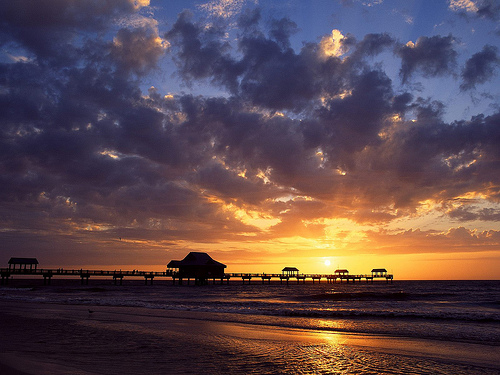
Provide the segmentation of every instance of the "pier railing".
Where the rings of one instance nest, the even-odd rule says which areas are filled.
[[[101,270],[53,268],[49,269],[37,268],[33,269],[21,268],[0,268],[1,284],[8,283],[8,279],[13,275],[41,275],[44,279],[44,283],[50,283],[53,276],[76,276],[81,277],[82,283],[87,282],[91,276],[106,277],[112,277],[115,282],[121,284],[124,277],[143,277],[147,285],[148,279],[152,285],[154,278],[171,278],[175,285],[176,279],[181,284],[183,279],[188,281],[197,278],[182,276],[174,270],[168,269],[162,272],[154,271],[132,270]],[[226,273],[222,276],[203,278],[203,282],[220,280],[221,284],[225,279],[229,284],[229,279],[234,278],[238,278],[249,283],[253,279],[261,279],[263,284],[266,280],[269,284],[271,279],[278,280],[282,283],[292,281],[306,283],[305,279],[320,283],[322,279],[329,283],[344,282],[360,282],[364,279],[367,282],[373,282],[374,279],[384,279],[388,282],[393,282],[393,274],[362,274],[358,275],[340,274],[300,274],[296,273],[292,274],[280,273]]]

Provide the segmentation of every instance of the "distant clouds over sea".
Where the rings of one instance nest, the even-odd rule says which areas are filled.
[[[11,256],[35,256],[44,264],[163,265],[191,251],[207,251],[236,271],[275,271],[285,265],[298,266],[306,272],[326,272],[325,258],[356,273],[368,267],[392,267],[398,278],[453,278],[457,271],[469,270],[465,278],[500,278],[500,185],[499,38],[500,6],[494,1],[333,1],[329,2],[273,1],[196,1],[168,2],[120,0],[92,1],[39,1],[17,0],[0,3],[0,261]]]

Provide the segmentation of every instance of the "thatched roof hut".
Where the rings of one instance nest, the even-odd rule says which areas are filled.
[[[224,276],[224,270],[226,265],[212,259],[207,253],[199,252],[191,252],[182,260],[173,260],[168,263],[167,268],[172,269],[178,269],[178,276],[182,278],[193,278],[199,280],[204,280],[212,278],[220,278]]]

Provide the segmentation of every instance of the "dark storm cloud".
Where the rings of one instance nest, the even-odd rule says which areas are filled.
[[[332,154],[338,149],[347,154],[357,151],[378,140],[378,134],[386,117],[393,112],[391,101],[393,97],[392,87],[390,79],[381,71],[374,70],[365,72],[352,81],[351,94],[344,98],[338,98],[331,100],[329,108],[322,120],[331,136],[331,141],[323,145],[329,148],[333,147]]]
[[[473,206],[471,207],[460,207],[452,210],[446,213],[452,218],[462,221],[471,221],[475,220],[490,221],[500,221],[500,212],[496,209],[491,208],[487,208],[477,209],[478,208]]]
[[[500,18],[500,6],[496,0],[476,0],[465,9],[462,8],[463,4],[451,4],[452,9],[459,11],[462,16],[467,17],[471,14],[475,17],[484,18],[489,19],[493,21],[498,21]]]
[[[131,71],[138,75],[143,74],[156,67],[157,62],[164,52],[164,48],[162,46],[157,33],[149,27],[143,27],[132,30],[126,29],[120,29],[115,37],[113,45],[111,49],[111,57],[119,62],[119,68],[123,69],[128,72]]]
[[[287,18],[283,18],[278,20],[272,20],[271,25],[270,34],[271,38],[275,40],[282,48],[290,48],[290,43],[289,38],[299,30],[296,23]]]
[[[419,201],[432,197],[442,200],[450,199],[470,191],[480,191],[494,201],[498,201],[498,191],[490,186],[498,184],[499,180],[495,173],[498,167],[499,118],[498,114],[487,117],[478,116],[468,121],[457,122],[450,124],[444,123],[441,116],[442,106],[438,103],[421,102],[417,104],[418,118],[417,122],[409,124],[384,145],[382,154],[373,158],[373,167],[397,173],[391,181],[391,186],[388,190],[397,206],[411,207]]]
[[[477,10],[476,14],[480,17],[482,17],[490,19],[494,21],[498,21],[500,18],[500,4],[495,0],[480,0],[476,2]]]
[[[195,79],[211,78],[215,83],[222,84],[233,89],[236,85],[235,78],[239,73],[239,68],[232,58],[227,52],[229,48],[229,44],[221,40],[225,31],[221,26],[213,25],[207,29],[204,25],[194,23],[192,20],[193,16],[190,11],[184,11],[180,15],[170,31],[165,34],[165,38],[170,41],[173,45],[179,47],[179,51],[177,55],[177,64],[183,77],[188,81]]]
[[[172,30],[165,35],[177,49],[176,54],[177,63],[184,79],[188,80],[206,78],[229,89],[232,93],[257,105],[276,110],[301,110],[320,93],[325,91],[332,95],[338,92],[343,84],[339,69],[340,61],[333,57],[322,60],[318,44],[307,44],[298,54],[290,48],[288,39],[295,27],[289,19],[282,19],[272,22],[269,38],[264,33],[256,30],[256,24],[259,20],[258,13],[244,16],[239,22],[245,26],[238,38],[239,60],[229,55],[229,43],[219,41],[223,31],[214,27],[208,29],[202,24],[194,23],[189,13],[184,12],[178,19]]]
[[[463,90],[474,88],[478,84],[486,83],[494,74],[497,67],[500,63],[500,59],[498,56],[498,50],[495,46],[485,45],[481,51],[475,54],[469,59],[467,61],[462,73],[462,78],[463,82],[460,87]]]
[[[105,210],[98,207],[112,207],[112,212],[120,211],[121,199],[115,198],[118,191],[123,197],[123,201],[140,201],[131,188],[140,186],[154,196],[153,191],[169,173],[153,161],[176,165],[180,162],[175,155],[178,151],[166,126],[168,122],[152,104],[153,100],[143,99],[136,83],[128,78],[130,74],[142,75],[155,68],[158,60],[165,50],[152,23],[133,29],[119,29],[112,43],[101,41],[100,33],[110,26],[110,20],[135,13],[137,8],[133,3],[124,1],[90,2],[55,1],[44,4],[20,2],[2,5],[8,17],[2,21],[10,26],[3,29],[3,42],[17,42],[12,48],[24,47],[36,55],[31,61],[0,65],[0,84],[8,89],[0,91],[2,124],[0,141],[2,145],[2,198],[4,202],[13,200],[39,205],[50,215],[60,216],[62,212],[78,221],[79,215],[98,221],[118,220],[116,214],[101,215]],[[57,56],[69,52],[60,44],[74,42],[70,51],[78,51],[77,58],[69,60]],[[164,192],[171,198],[186,199],[170,190]],[[87,40],[82,43],[78,39],[81,30],[85,31]],[[65,201],[72,202],[61,211],[58,201]],[[44,64],[53,58],[57,60],[57,64]]]
[[[299,170],[307,168],[307,161],[303,160],[304,152],[303,140],[299,121],[276,115],[257,113],[252,106],[248,107],[239,100],[218,98],[203,99],[186,96],[181,99],[182,107],[187,118],[179,132],[181,136],[190,142],[191,147],[203,147],[208,151],[213,152],[221,157],[227,165],[233,169],[249,170],[249,176],[256,175],[259,171],[264,171],[269,167],[273,168],[276,178],[292,178]],[[213,143],[208,150],[206,144]],[[255,183],[253,188],[259,190]]]
[[[291,48],[290,37],[297,27],[288,17],[271,21],[264,28],[258,10],[241,15],[235,43],[226,38],[227,26],[220,20],[208,26],[197,21],[187,12],[183,12],[169,30],[158,32],[155,22],[144,22],[135,27],[120,27],[103,22],[138,12],[131,2],[46,2],[47,9],[62,11],[47,21],[37,15],[32,2],[4,3],[1,41],[6,48],[30,53],[29,59],[0,65],[0,175],[1,225],[19,236],[30,228],[52,240],[65,230],[80,238],[113,239],[126,235],[132,239],[150,238],[156,241],[193,240],[197,241],[244,240],[242,232],[263,235],[260,229],[237,219],[236,209],[262,212],[280,220],[267,236],[322,236],[326,225],[317,220],[334,216],[366,223],[387,221],[413,213],[420,202],[429,199],[446,201],[467,192],[478,191],[492,201],[499,201],[500,113],[452,123],[443,121],[444,104],[393,89],[395,85],[379,65],[371,66],[372,57],[395,46],[395,40],[387,34],[369,34],[359,41],[349,35],[340,41],[341,52],[328,49],[329,35],[317,43],[306,43],[297,51]],[[396,50],[402,61],[403,81],[420,74],[430,77],[449,73],[456,59],[452,37],[419,38],[414,47],[400,46]],[[175,61],[178,75],[193,86],[202,80],[226,90],[226,96],[165,95],[152,86],[146,94],[144,86],[167,52]],[[486,47],[467,62],[463,78],[468,85],[483,82],[491,75],[497,52]],[[497,221],[496,213],[475,211],[476,215]],[[416,117],[415,123],[404,118],[407,112]],[[465,213],[449,211],[451,216],[465,217]]]
[[[202,188],[207,190],[225,200],[230,201],[233,199],[237,199],[243,202],[253,204],[258,204],[272,195],[271,189],[266,187],[261,180],[256,181],[249,180],[237,175],[225,168],[221,164],[216,163],[208,165],[200,170],[196,171],[196,173],[193,177],[193,181]]]
[[[387,33],[381,34],[367,34],[360,42],[355,45],[356,51],[357,54],[361,54],[361,56],[373,56],[378,54],[382,52],[385,48],[389,48],[395,44],[395,40]]]
[[[407,82],[414,73],[421,72],[426,77],[433,77],[452,73],[456,63],[457,53],[454,48],[455,39],[450,35],[445,37],[440,36],[426,37],[419,37],[414,45],[403,45],[396,48],[395,52],[401,58],[402,62],[400,73],[403,83]]]
[[[72,42],[82,32],[104,31],[112,21],[136,12],[137,8],[131,0],[105,0],[96,2],[92,0],[43,0],[35,2],[28,0],[20,0],[18,1],[3,1],[0,5],[0,44],[7,44],[14,43],[18,44],[35,54],[37,58],[46,59],[61,66],[70,58],[74,58],[75,48]]]

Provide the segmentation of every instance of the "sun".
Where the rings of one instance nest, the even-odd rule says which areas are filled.
[[[331,263],[329,259],[327,259],[324,261],[324,265],[326,266],[330,266]]]

